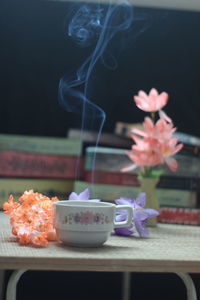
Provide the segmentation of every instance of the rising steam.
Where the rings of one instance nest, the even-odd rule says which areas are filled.
[[[99,140],[106,117],[105,113],[98,105],[94,104],[90,98],[89,92],[90,78],[97,62],[101,58],[104,63],[104,55],[107,47],[111,40],[117,32],[124,31],[128,29],[131,26],[133,18],[132,13],[132,9],[127,1],[124,1],[123,3],[103,5],[97,4],[79,4],[79,7],[69,23],[67,32],[68,32],[69,37],[73,39],[82,47],[94,45],[92,52],[85,60],[75,73],[66,75],[60,80],[59,87],[59,102],[67,111],[80,114],[82,126],[81,127],[81,132],[83,133],[85,129],[89,129],[88,124],[89,122],[97,128],[99,134],[96,143],[97,147]],[[93,161],[95,162],[95,156]]]

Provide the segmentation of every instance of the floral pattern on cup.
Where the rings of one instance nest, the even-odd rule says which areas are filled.
[[[107,216],[102,213],[94,213],[90,211],[86,211],[86,212],[75,213],[71,213],[65,216],[63,222],[61,223],[66,224],[74,224],[72,223],[79,224],[86,224],[84,225],[93,224],[107,224],[111,223],[111,222],[108,216]]]

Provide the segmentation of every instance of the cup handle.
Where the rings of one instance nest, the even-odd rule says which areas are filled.
[[[131,225],[133,216],[133,208],[131,206],[125,205],[117,205],[116,208],[116,212],[120,210],[126,210],[127,212],[127,219],[123,221],[118,222],[114,221],[114,227],[116,228],[125,227]]]

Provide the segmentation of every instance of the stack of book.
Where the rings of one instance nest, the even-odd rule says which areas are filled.
[[[32,189],[50,196],[58,196],[59,199],[67,199],[68,194],[74,191],[78,193],[82,191],[86,188],[90,189],[92,198],[99,198],[104,201],[113,201],[118,198],[123,197],[134,198],[140,191],[139,183],[136,172],[126,173],[122,173],[120,169],[132,163],[125,152],[131,148],[133,141],[125,130],[127,127],[120,123],[115,133],[104,133],[99,136],[97,132],[85,131],[82,135],[79,129],[70,129],[66,138],[50,137],[40,137],[0,134],[0,205],[7,200],[10,193],[15,197],[19,197],[25,190]],[[185,146],[183,151],[176,155],[179,165],[177,172],[173,173],[164,165],[164,172],[157,186],[157,195],[161,207],[159,221],[162,222],[167,222],[182,223],[189,222],[184,219],[191,213],[194,219],[190,218],[190,223],[198,222],[194,220],[199,214],[200,203],[199,198],[200,192],[200,139],[181,133],[176,133],[181,141]],[[179,216],[178,219],[173,216]]]
[[[200,209],[182,208],[174,208],[166,207],[164,208],[160,208],[160,213],[158,217],[158,222],[165,223],[185,224],[186,225],[196,225],[200,226]]]
[[[78,178],[81,179],[83,175],[83,159],[81,156],[81,144],[79,139],[73,138],[45,137],[27,136],[7,134],[0,134],[0,205],[6,201],[11,193],[12,195],[17,198],[26,190],[32,189],[49,196],[57,196],[61,199],[67,199],[68,195],[73,189],[74,180]]]

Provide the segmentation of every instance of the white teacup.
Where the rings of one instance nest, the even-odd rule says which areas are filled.
[[[54,224],[58,238],[61,241],[66,245],[72,246],[83,247],[97,247],[102,245],[108,238],[110,234],[114,228],[125,227],[131,224],[133,215],[133,211],[131,206],[125,205],[116,205],[111,203],[105,202],[94,202],[90,200],[86,201],[63,200],[61,201],[54,202]],[[127,218],[125,221],[117,222],[115,220],[116,212],[120,210],[127,210]]]

